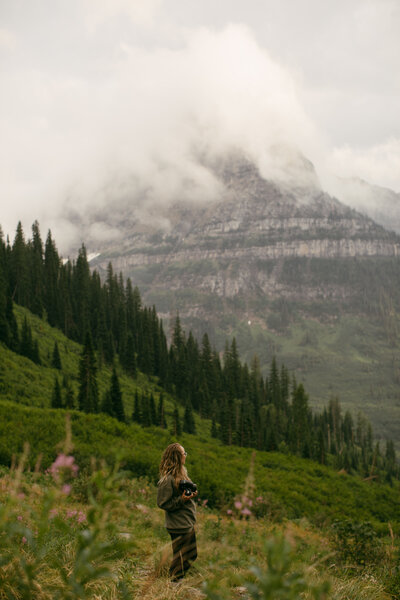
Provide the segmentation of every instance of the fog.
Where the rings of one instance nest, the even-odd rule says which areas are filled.
[[[196,203],[218,198],[222,186],[206,165],[228,152],[238,149],[257,164],[263,175],[285,183],[305,176],[293,158],[298,150],[314,163],[323,189],[341,195],[338,177],[355,177],[400,191],[399,36],[400,15],[396,2],[382,1],[337,2],[326,14],[315,1],[264,2],[224,2],[215,7],[207,1],[201,7],[193,1],[76,0],[69,2],[42,0],[32,4],[17,0],[0,4],[0,70],[0,170],[1,226],[12,236],[19,219],[27,230],[36,218],[44,231],[50,226],[62,251],[77,246],[86,234],[92,241],[118,238],[115,215],[120,207],[130,206],[141,219],[154,218],[154,207],[165,206],[178,199]],[[357,193],[358,209],[364,202]],[[168,223],[159,216],[161,227]],[[353,204],[354,194],[346,197]]]

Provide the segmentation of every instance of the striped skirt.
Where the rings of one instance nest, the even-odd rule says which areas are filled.
[[[186,572],[197,557],[197,553],[196,536],[194,528],[184,533],[175,533],[169,532],[171,537],[172,543],[173,556],[169,571],[173,581],[183,578]]]

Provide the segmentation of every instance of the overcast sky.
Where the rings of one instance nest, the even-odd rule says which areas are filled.
[[[361,178],[400,191],[400,0],[180,0],[0,0],[0,224],[12,236],[19,218],[27,229],[36,217],[44,228],[50,227],[65,248],[77,232],[65,217],[67,205],[79,213],[94,205],[113,208],[120,197],[148,202],[187,197],[195,201],[216,194],[218,185],[198,161],[198,155],[218,153],[239,146],[268,173],[271,148],[281,143],[298,148],[314,163],[324,187],[329,190],[333,176]],[[105,223],[93,223],[99,237],[107,234]]]

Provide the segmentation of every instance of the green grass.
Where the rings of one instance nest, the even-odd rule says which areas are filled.
[[[387,536],[375,541],[374,554],[362,568],[346,564],[330,528],[312,525],[307,519],[278,521],[268,516],[244,518],[237,514],[226,515],[224,511],[211,510],[199,503],[197,511],[197,528],[198,559],[180,586],[174,587],[168,580],[168,566],[171,559],[170,539],[164,528],[164,513],[156,507],[156,487],[145,478],[115,478],[104,469],[100,472],[77,476],[69,496],[61,492],[61,484],[53,483],[50,476],[2,470],[0,474],[0,507],[6,507],[6,513],[0,513],[0,527],[9,534],[0,553],[13,559],[0,571],[0,599],[28,597],[44,600],[57,597],[72,600],[87,598],[109,600],[140,597],[146,600],[186,600],[190,598],[207,598],[211,600],[250,598],[245,592],[244,584],[258,584],[263,578],[265,594],[256,598],[299,598],[321,600],[387,600],[398,597],[399,583],[396,577],[397,541]],[[97,482],[96,498],[92,498],[87,492],[89,480]],[[292,591],[296,582],[305,590],[300,596]],[[317,590],[325,583],[331,590],[326,594]],[[64,579],[60,576],[62,568],[68,576]],[[85,579],[89,582],[80,588],[79,583]],[[78,522],[77,515],[84,515],[83,522]],[[33,592],[33,596],[28,595],[27,584]],[[78,554],[83,545],[85,552]]]
[[[68,339],[57,329],[51,327],[45,322],[22,307],[15,306],[14,310],[17,320],[21,324],[25,316],[32,328],[33,339],[38,338],[39,348],[42,365],[37,365],[28,359],[12,352],[0,344],[0,398],[29,406],[44,407],[50,407],[55,378],[58,377],[61,383],[64,376],[68,378],[76,397],[78,390],[78,380],[79,362],[82,349],[81,345]],[[126,415],[130,418],[133,410],[135,392],[148,394],[153,393],[157,405],[158,400],[161,390],[155,379],[151,379],[139,372],[134,380],[119,369],[118,373]],[[98,381],[100,401],[110,385],[111,369],[108,365],[102,365],[98,370]],[[212,423],[206,419],[201,419],[195,414],[197,432],[201,436],[208,436]],[[62,372],[51,367],[51,359],[55,341],[57,341],[62,364]],[[174,406],[174,398],[163,392],[167,419],[170,423]],[[182,419],[183,417],[183,407],[178,407]]]

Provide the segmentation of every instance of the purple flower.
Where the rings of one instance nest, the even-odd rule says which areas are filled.
[[[24,518],[20,515],[18,515],[17,518],[18,521],[22,521],[23,519]]]

